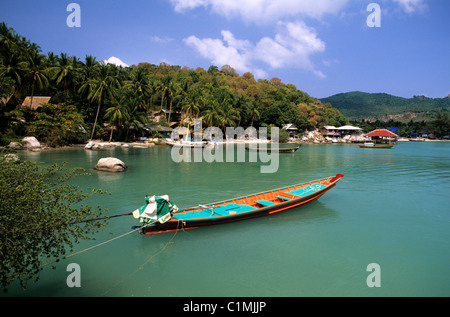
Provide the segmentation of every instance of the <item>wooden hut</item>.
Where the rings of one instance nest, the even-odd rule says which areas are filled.
[[[32,110],[36,110],[41,107],[42,107],[42,105],[47,103],[50,101],[51,97],[45,96],[36,96],[30,97],[32,96],[27,96],[23,102],[22,105],[22,107],[27,108]]]

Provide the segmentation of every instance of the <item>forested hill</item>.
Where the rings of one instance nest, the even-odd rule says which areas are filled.
[[[384,93],[368,93],[356,91],[355,92],[341,93],[325,98],[319,99],[324,103],[330,103],[333,107],[338,109],[343,115],[352,120],[371,119],[388,120],[393,119],[398,121],[423,120],[428,121],[433,119],[437,111],[450,111],[450,104],[449,97],[441,98],[430,98],[423,96],[416,96],[409,98],[398,97]]]
[[[349,121],[337,110],[302,91],[291,84],[285,84],[279,78],[257,79],[249,72],[240,75],[229,65],[216,66],[212,64],[208,69],[162,64],[157,65],[145,62],[125,68],[101,61],[90,55],[82,56],[71,56],[63,52],[43,54],[39,45],[18,34],[4,23],[0,23],[0,146],[24,135],[32,135],[49,144],[81,143],[86,137],[122,140],[147,133],[141,127],[154,118],[154,112],[165,110],[166,115],[160,123],[172,126],[187,125],[195,118],[203,118],[204,127],[210,126],[225,127],[274,126],[281,127],[292,122],[300,131],[318,128],[324,125],[344,125]],[[37,96],[46,96],[52,98],[37,112],[21,106],[27,96],[34,102]],[[81,130],[92,131],[83,135]],[[180,114],[180,118],[175,118],[175,114]]]

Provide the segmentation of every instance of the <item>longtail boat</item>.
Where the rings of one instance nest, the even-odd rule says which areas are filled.
[[[362,144],[357,145],[361,148],[391,148],[396,144],[390,143],[385,144],[379,143],[365,143],[363,144]]]
[[[168,195],[158,196],[146,197],[146,204],[134,211],[133,217],[140,220],[141,226],[135,226],[134,229],[139,229],[142,234],[149,235],[173,231],[190,229],[213,225],[233,222],[262,216],[266,216],[291,209],[308,203],[318,198],[335,186],[338,181],[342,179],[344,175],[340,174],[322,179],[271,190],[198,206],[183,209],[179,209],[169,198]]]
[[[246,146],[246,150],[253,151],[263,151],[281,153],[293,153],[297,151],[300,147],[302,145],[295,147],[279,148],[278,146],[277,148],[265,147],[250,147]]]
[[[194,148],[203,148],[209,145],[208,144],[207,142],[200,142],[182,141],[174,141],[164,140],[164,142],[168,145],[175,147]]]
[[[392,148],[395,144],[395,140],[399,139],[398,138],[398,135],[386,129],[377,129],[365,135],[366,137],[370,137],[371,138],[371,142],[367,142],[363,144],[357,145],[361,148]]]

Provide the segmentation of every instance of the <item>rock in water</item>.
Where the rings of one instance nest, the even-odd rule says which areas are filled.
[[[28,149],[41,148],[41,145],[39,141],[34,137],[25,137],[22,139],[22,143],[24,147],[24,148]]]
[[[97,163],[94,167],[94,169],[101,171],[114,172],[122,172],[126,170],[128,168],[126,164],[122,161],[116,158],[112,157],[106,157],[108,158],[103,158],[99,159]]]

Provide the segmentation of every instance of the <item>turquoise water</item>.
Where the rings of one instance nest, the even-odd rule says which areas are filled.
[[[74,252],[83,251],[58,263],[55,271],[46,266],[37,284],[31,282],[25,292],[15,285],[4,296],[256,296],[450,296],[450,143],[436,142],[404,142],[391,149],[362,149],[354,145],[333,144],[323,145],[303,145],[296,153],[279,154],[279,167],[277,173],[261,174],[261,162],[186,162],[176,163],[171,160],[170,147],[118,148],[101,151],[87,151],[83,149],[66,149],[19,153],[20,157],[43,163],[68,162],[68,167],[84,167],[92,172],[92,176],[77,178],[79,186],[99,188],[109,191],[112,195],[94,196],[88,203],[108,208],[111,215],[130,212],[143,204],[145,194],[168,195],[180,207],[192,206],[325,177],[341,173],[345,175],[338,185],[315,202],[280,214],[236,223],[152,236],[143,236],[136,232],[127,234],[137,221],[131,216],[110,219],[107,227],[97,234],[97,241],[83,241]],[[113,174],[91,170],[100,157],[114,156],[124,161],[130,167],[125,173]],[[78,263],[81,269],[81,288],[71,288],[66,285],[67,267],[71,263]],[[378,263],[380,287],[368,287],[366,280],[370,273],[366,268],[371,263]],[[104,245],[85,251],[90,247],[107,241]]]

